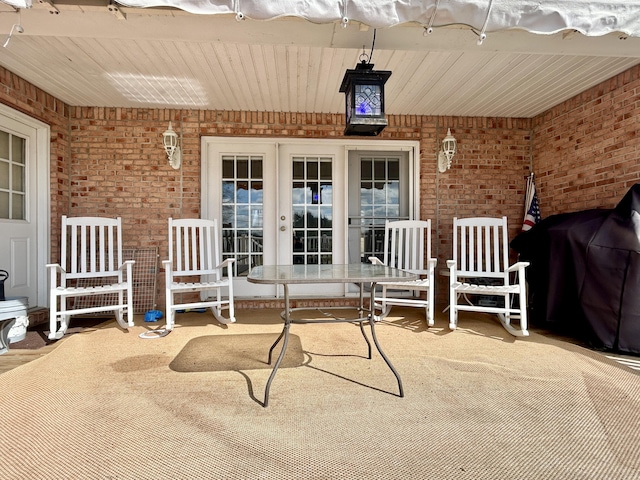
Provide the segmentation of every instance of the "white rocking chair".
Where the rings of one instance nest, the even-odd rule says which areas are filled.
[[[527,323],[527,303],[525,269],[529,262],[517,262],[509,267],[507,217],[497,218],[478,217],[462,219],[454,218],[453,227],[453,259],[447,261],[450,277],[450,319],[449,328],[454,331],[457,327],[459,311],[473,311],[497,314],[503,327],[513,336],[528,336]],[[519,328],[515,327],[510,322],[514,319],[519,319]],[[511,284],[509,278],[512,273],[516,275],[516,282]],[[465,303],[457,303],[462,297]],[[517,302],[514,296],[518,296]]]
[[[132,268],[134,260],[123,261],[122,248],[121,218],[81,217],[68,218],[62,215],[61,260],[60,264],[46,264],[50,277],[50,328],[49,339],[54,340],[62,338],[66,333],[71,315],[90,314],[113,311],[118,324],[125,329],[134,325],[133,317]],[[69,305],[69,298],[74,298],[73,306]],[[88,306],[86,299],[81,297],[91,297]],[[125,322],[125,311],[127,318]]]
[[[175,220],[169,217],[169,259],[163,261],[166,283],[166,329],[170,331],[174,328],[176,311],[210,307],[215,318],[221,323],[226,324],[235,322],[233,297],[232,266],[234,259],[227,259],[220,263],[220,255],[217,222],[203,219],[185,219]],[[200,300],[186,303],[176,302],[176,295],[190,292],[200,292]],[[227,299],[222,299],[223,289],[227,289]],[[222,309],[228,309],[228,318],[222,315]],[[180,278],[198,276],[197,280]],[[223,274],[226,267],[226,276]]]
[[[434,326],[434,275],[437,259],[431,257],[431,221],[409,220],[391,222],[387,221],[385,225],[384,252],[383,262],[375,256],[368,259],[374,264],[386,265],[420,275],[421,279],[404,282],[379,282],[378,285],[382,286],[382,296],[375,296],[375,303],[381,307],[380,320],[388,315],[393,305],[419,307],[424,308],[428,326]],[[414,297],[394,295],[398,291],[411,291]]]

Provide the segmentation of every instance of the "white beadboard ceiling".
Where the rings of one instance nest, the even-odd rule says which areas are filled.
[[[179,108],[256,111],[342,113],[344,98],[338,91],[344,72],[357,64],[363,51],[370,55],[375,30],[352,21],[345,29],[338,23],[320,25],[289,17],[270,21],[236,21],[234,16],[195,15],[172,9],[140,9],[121,7],[116,17],[106,0],[67,0],[58,2],[35,2],[32,9],[15,11],[7,5],[0,5],[0,43],[4,43],[14,23],[23,26],[24,33],[14,32],[6,48],[0,47],[0,64],[6,68],[72,106]],[[542,36],[514,30],[490,33],[482,46],[476,45],[477,35],[468,28],[439,28],[427,36],[420,25],[404,25],[376,30],[372,62],[376,69],[393,71],[386,85],[386,109],[388,114],[467,116],[532,117],[640,62],[640,39],[615,33],[599,37],[587,37],[571,31]]]

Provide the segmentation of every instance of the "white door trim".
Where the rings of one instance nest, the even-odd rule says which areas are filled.
[[[37,252],[36,265],[37,276],[36,283],[37,287],[37,306],[48,306],[48,286],[45,265],[49,262],[50,252],[50,132],[50,126],[21,112],[0,103],[0,114],[34,129],[36,133],[35,160],[36,190],[35,195],[36,206],[37,244],[36,248]],[[36,305],[29,305],[34,308]]]

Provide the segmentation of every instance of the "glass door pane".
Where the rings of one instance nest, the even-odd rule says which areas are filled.
[[[362,152],[351,152],[349,160],[349,263],[369,263],[369,257],[376,256],[382,259],[385,222],[409,218],[410,189],[409,184],[409,156],[403,152],[392,153],[378,152],[369,154]]]
[[[26,213],[25,209],[26,197],[26,173],[25,169],[26,165],[25,157],[26,153],[26,139],[4,131],[0,131],[0,218],[10,220],[26,220]]]
[[[241,298],[275,297],[277,289],[272,285],[251,283],[246,280],[250,270],[256,266],[274,264],[276,259],[276,242],[278,225],[276,223],[277,183],[276,146],[272,143],[267,143],[253,139],[212,137],[203,139],[202,202],[201,218],[217,219],[220,227],[220,240],[223,259],[233,259],[234,289],[234,296]]]
[[[264,243],[263,220],[263,192],[264,188],[263,179],[263,156],[251,155],[222,155],[222,215],[223,259],[230,258],[235,258],[234,266],[235,276],[246,277],[252,267],[263,264],[263,247]]]
[[[332,246],[333,240],[332,228],[333,222],[333,194],[332,161],[331,157],[305,157],[297,156],[293,158],[292,171],[292,227],[293,233],[292,264],[333,264]]]
[[[361,263],[369,263],[368,258],[383,252],[384,226],[386,220],[400,220],[399,185],[400,181],[399,174],[399,165],[400,159],[396,157],[361,157],[360,162],[362,177],[360,184],[360,191],[361,207],[360,211]]]
[[[204,162],[202,218],[217,218],[220,222],[224,258],[235,258],[234,294],[239,298],[255,298],[282,297],[283,288],[251,283],[245,279],[251,268],[261,265],[292,265],[342,264],[365,261],[379,251],[382,228],[386,219],[410,218],[418,209],[418,202],[412,197],[417,188],[410,169],[416,168],[414,154],[418,145],[399,142],[382,151],[376,151],[352,140],[252,139],[205,137],[203,141]],[[292,296],[334,298],[354,294],[350,285],[336,284],[295,284],[288,290]],[[368,140],[366,146],[376,147],[381,142]]]

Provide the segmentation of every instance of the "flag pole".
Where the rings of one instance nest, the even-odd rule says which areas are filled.
[[[535,185],[533,172],[527,177],[527,182],[524,209],[525,207],[522,229],[522,231],[526,231],[532,228],[536,223],[540,221],[540,212]]]
[[[526,190],[524,208],[524,217],[526,217],[529,208],[531,203],[534,192],[534,174],[532,171],[526,178],[527,181],[526,186]]]

